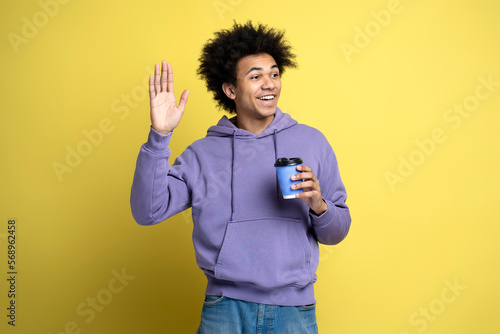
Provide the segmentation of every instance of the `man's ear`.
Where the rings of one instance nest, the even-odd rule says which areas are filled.
[[[223,83],[222,88],[227,97],[234,100],[236,96],[234,86],[233,84],[225,83]]]

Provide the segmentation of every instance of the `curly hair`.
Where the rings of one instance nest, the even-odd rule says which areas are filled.
[[[236,86],[237,70],[238,61],[245,56],[266,53],[272,56],[276,62],[281,75],[286,68],[292,68],[297,67],[292,49],[287,40],[284,39],[284,31],[278,31],[265,25],[258,24],[255,28],[250,20],[245,25],[234,23],[232,29],[222,30],[215,33],[215,38],[209,39],[203,48],[199,59],[200,63],[197,73],[206,83],[207,90],[212,92],[219,108],[223,109],[231,113],[236,113],[236,107],[234,101],[226,96],[222,89],[223,83],[228,83]]]

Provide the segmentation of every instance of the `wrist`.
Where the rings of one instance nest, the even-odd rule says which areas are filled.
[[[163,135],[167,135],[172,132],[173,132],[172,130],[168,130],[162,129],[164,130],[159,130],[152,126],[151,127],[152,129],[159,134]]]
[[[328,204],[322,199],[320,207],[317,209],[311,209],[316,216],[320,216],[327,211],[328,207]]]

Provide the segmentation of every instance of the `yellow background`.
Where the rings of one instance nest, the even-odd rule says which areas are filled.
[[[86,0],[58,4],[48,16],[38,1],[3,1],[0,6],[1,59],[0,268],[1,333],[194,333],[198,325],[206,278],[196,266],[191,241],[192,224],[188,212],[153,227],[137,226],[130,215],[129,194],[137,154],[149,131],[149,111],[143,83],[154,65],[165,58],[174,65],[176,94],[188,87],[191,91],[185,115],[172,143],[173,156],[179,155],[188,144],[205,135],[206,128],[222,117],[195,72],[201,47],[213,32],[250,19],[284,29],[298,57],[299,69],[285,72],[280,107],[299,121],[317,127],[327,136],[337,154],[353,220],[349,237],[336,247],[321,247],[321,260],[316,287],[318,325],[321,333],[351,334],[478,333],[500,333],[499,205],[500,87],[496,86],[458,126],[444,119],[452,105],[473,101],[481,77],[500,83],[500,2],[495,0],[455,1],[406,0],[334,1],[252,1],[248,0],[164,1],[108,1]],[[18,219],[18,248],[17,327],[7,326],[7,219]],[[58,179],[53,162],[66,165],[67,150],[79,147],[89,153]],[[397,174],[402,159],[418,159],[419,166],[391,186],[386,177],[387,173]],[[423,156],[415,142],[431,138],[434,129],[440,129],[446,139]],[[79,315],[76,309],[96,297],[107,302],[93,317]],[[101,140],[89,148],[84,132],[98,129],[103,122],[109,125]],[[110,293],[109,284],[119,289],[113,273],[123,271],[132,278],[116,293]],[[389,8],[395,9],[381,26],[373,14]],[[35,20],[39,26],[36,32],[22,26]],[[358,49],[349,55],[341,50],[347,45]],[[369,28],[368,42],[358,32]],[[20,44],[12,43],[12,36],[26,39]],[[448,284],[461,285],[457,293],[449,289]],[[483,97],[489,90],[479,87]]]

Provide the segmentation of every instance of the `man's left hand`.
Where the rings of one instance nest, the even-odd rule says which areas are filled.
[[[291,177],[292,181],[300,180],[304,180],[303,182],[292,185],[292,189],[303,189],[303,192],[296,194],[296,197],[299,198],[307,204],[316,215],[321,215],[327,210],[328,206],[323,200],[319,181],[314,174],[311,167],[301,165],[296,168],[301,173],[296,174]]]

